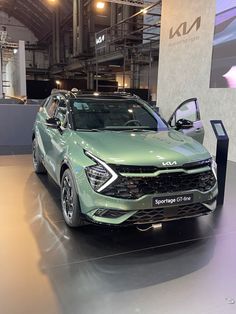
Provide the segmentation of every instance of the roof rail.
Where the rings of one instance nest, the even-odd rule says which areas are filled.
[[[71,97],[75,98],[79,96],[107,96],[128,97],[132,97],[137,99],[141,98],[137,95],[129,92],[124,91],[106,92],[100,92],[89,90],[77,90],[79,91],[71,90],[72,91],[67,90],[53,89],[52,88],[51,95],[55,95],[59,93],[63,93],[66,94]]]

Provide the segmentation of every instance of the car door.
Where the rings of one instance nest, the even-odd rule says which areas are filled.
[[[52,117],[60,120],[60,127],[58,128],[54,128],[48,127],[48,132],[50,144],[50,148],[48,151],[47,157],[49,168],[49,173],[57,182],[59,170],[61,163],[62,159],[63,161],[66,142],[65,137],[66,139],[66,134],[68,130],[67,115],[67,109],[66,105],[65,100],[62,96],[57,96],[58,105],[56,108]]]
[[[50,109],[53,104],[55,99],[51,96],[49,97],[48,97],[39,111],[38,118],[36,121],[35,129],[35,133],[37,140],[39,148],[39,153],[42,161],[47,169],[47,153],[50,148],[50,144],[48,132],[48,129],[46,125],[46,119],[50,117]]]
[[[172,115],[168,122],[171,127],[193,138],[202,144],[204,139],[204,129],[203,124],[200,117],[200,112],[198,102],[196,98],[191,98],[181,103]]]

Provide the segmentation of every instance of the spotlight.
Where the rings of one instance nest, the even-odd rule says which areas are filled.
[[[18,50],[19,49],[14,48],[16,49],[13,49],[13,53],[16,54],[17,54]]]
[[[144,14],[147,14],[147,9],[145,7],[143,10],[142,8],[140,12]]]
[[[100,10],[104,9],[105,5],[105,3],[101,1],[98,1],[96,4],[96,8]]]
[[[59,89],[61,85],[61,81],[57,80],[55,81],[57,88],[58,89]]]

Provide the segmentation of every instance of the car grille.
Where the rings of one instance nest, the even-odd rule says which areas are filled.
[[[153,166],[136,166],[118,165],[110,165],[113,169],[115,171],[119,173],[153,173],[159,170],[161,170],[157,167]]]
[[[191,217],[198,216],[206,214],[210,212],[209,208],[208,210],[203,204],[197,203],[196,204],[177,206],[179,207],[157,208],[142,210],[137,211],[134,215],[127,219],[123,224],[140,224],[153,223],[175,219],[178,219],[186,217]]]
[[[110,167],[115,171],[119,173],[153,173],[159,170],[176,169],[185,169],[187,170],[192,169],[196,169],[208,166],[208,167],[212,167],[211,166],[212,158],[196,162],[187,163],[179,167],[163,167],[147,166],[143,166],[123,165],[119,165],[109,164]]]
[[[197,190],[204,192],[208,191],[216,184],[216,180],[213,172],[210,170],[203,172],[194,174],[178,173],[168,173],[161,174],[155,177],[129,177],[121,176],[109,186],[105,189],[104,189],[102,193],[108,196],[117,198],[130,199],[135,199],[139,198],[144,195],[151,194],[173,193],[182,191]]]

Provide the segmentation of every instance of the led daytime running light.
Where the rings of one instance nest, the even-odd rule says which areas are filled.
[[[97,168],[96,170],[98,170],[99,166],[100,165],[107,170],[107,171],[111,176],[109,180],[105,181],[105,182],[102,186],[98,188],[97,192],[101,192],[103,190],[112,183],[118,178],[118,175],[104,162],[98,158],[94,156],[94,155],[87,151],[85,151],[85,154],[89,157],[96,162],[97,162]],[[88,171],[87,173],[89,174],[90,169],[93,169],[93,167],[96,167],[96,165],[92,166],[91,167],[91,168],[87,167]],[[91,183],[91,182],[89,183],[94,187],[96,186],[92,184]],[[102,173],[101,169],[100,167],[100,172]]]

